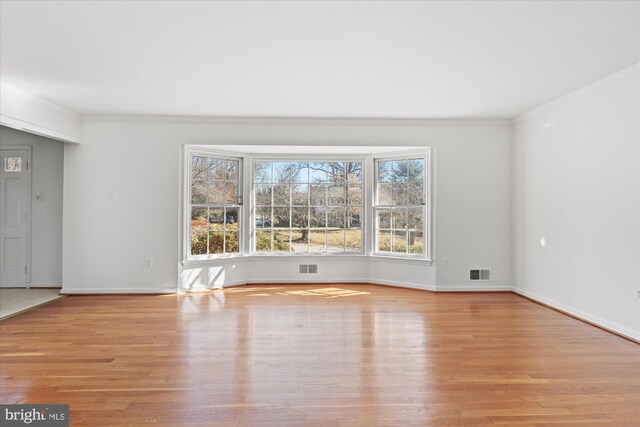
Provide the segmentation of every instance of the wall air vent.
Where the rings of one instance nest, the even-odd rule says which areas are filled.
[[[318,265],[316,264],[299,264],[299,274],[317,274],[318,272]]]
[[[471,281],[490,281],[490,277],[491,275],[490,270],[486,269],[472,269],[470,270],[469,279]]]

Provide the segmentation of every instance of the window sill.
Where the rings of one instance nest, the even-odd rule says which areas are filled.
[[[307,253],[291,254],[287,253],[277,254],[266,253],[264,254],[255,254],[243,255],[243,254],[224,256],[202,259],[196,259],[182,260],[182,267],[198,267],[207,266],[223,262],[235,262],[253,259],[287,259],[291,260],[295,259],[299,260],[307,258],[320,259],[330,259],[333,261],[360,259],[378,260],[385,262],[397,262],[413,264],[422,264],[429,266],[433,264],[431,259],[384,255],[376,254],[350,253],[344,254],[320,253],[315,254]]]
[[[413,263],[422,263],[428,266],[433,264],[432,260],[424,258],[419,257],[403,256],[393,256],[381,254],[371,254],[370,258],[379,260],[384,261],[389,261],[393,262],[395,261]]]
[[[236,261],[247,258],[247,256],[240,254],[233,255],[224,255],[207,258],[182,260],[181,264],[185,267],[191,267],[209,265],[213,263],[229,261]]]
[[[370,256],[363,253],[354,253],[256,253],[246,256],[252,258],[270,258],[287,259],[318,258],[346,259],[359,258],[367,258]]]

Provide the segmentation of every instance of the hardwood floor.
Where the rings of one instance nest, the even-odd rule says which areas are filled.
[[[0,322],[0,399],[2,403],[70,403],[72,425],[172,425],[242,426],[246,425],[303,426],[505,425],[586,424],[640,425],[640,346],[510,293],[446,294],[368,285],[277,285],[240,287],[200,294],[153,296],[70,296]]]

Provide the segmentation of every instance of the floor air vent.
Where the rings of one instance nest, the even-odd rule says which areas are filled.
[[[469,280],[472,281],[489,281],[490,279],[490,270],[486,269],[471,269],[470,272]]]
[[[318,272],[318,265],[316,264],[299,264],[299,274],[317,274]]]

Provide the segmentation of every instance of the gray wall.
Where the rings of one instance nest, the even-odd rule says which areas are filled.
[[[204,265],[187,269],[181,267],[180,235],[181,189],[180,155],[183,144],[200,145],[232,144],[355,146],[430,146],[434,149],[435,225],[434,264],[429,266],[417,263],[374,261],[377,267],[368,270],[368,263],[347,263],[327,257],[318,260],[321,280],[333,281],[338,276],[345,282],[371,279],[374,283],[416,284],[444,289],[478,290],[481,286],[503,289],[511,289],[511,123],[507,121],[478,121],[279,119],[210,119],[93,117],[83,119],[82,143],[65,145],[65,190],[63,291],[70,293],[111,292],[151,292],[175,290],[179,273],[181,283],[192,283],[190,277],[213,278],[224,271],[224,284],[263,281],[301,281],[297,271],[298,259],[278,257],[278,262],[259,257],[213,261]],[[493,281],[480,284],[468,281],[469,268],[490,268]],[[153,268],[145,267],[145,257],[155,258]],[[117,200],[110,201],[111,192],[117,194]]]
[[[31,240],[31,283],[33,287],[44,286],[61,286],[62,280],[62,230],[64,143],[6,127],[0,125],[0,146],[32,146],[32,197],[31,201],[32,217]],[[44,200],[40,201],[34,199],[34,194],[44,194]]]
[[[640,105],[640,68],[633,68],[595,83],[520,118],[515,127],[514,165],[515,173],[513,222],[514,232],[515,289],[520,293],[640,341],[640,300],[638,296],[640,272]]]

